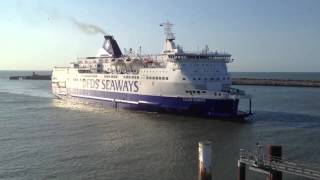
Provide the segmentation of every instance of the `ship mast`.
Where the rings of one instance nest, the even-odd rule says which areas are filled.
[[[172,31],[173,24],[168,21],[164,23],[161,23],[160,26],[162,26],[164,29],[164,34],[166,35],[166,39],[169,40],[175,40],[175,37],[173,32]]]
[[[164,33],[166,36],[166,41],[165,41],[163,53],[168,54],[176,53],[178,51],[176,47],[174,42],[175,38],[174,33],[172,31],[173,24],[168,21],[164,23],[159,24],[164,28]]]

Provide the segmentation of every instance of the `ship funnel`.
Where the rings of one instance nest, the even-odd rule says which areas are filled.
[[[106,35],[105,37],[104,35],[105,40],[102,48],[106,51],[104,55],[103,53],[102,56],[105,56],[106,55],[110,57],[118,58],[122,56],[122,53],[119,47],[117,41],[113,38],[114,37],[110,35]]]

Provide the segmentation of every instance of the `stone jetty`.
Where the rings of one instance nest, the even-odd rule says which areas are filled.
[[[279,79],[264,79],[246,78],[232,78],[232,84],[235,85],[248,85],[267,86],[282,86],[301,87],[320,87],[320,80],[297,80]]]

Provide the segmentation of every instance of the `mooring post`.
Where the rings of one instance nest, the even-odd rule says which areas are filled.
[[[281,161],[282,155],[282,148],[281,146],[271,145],[270,145],[268,150],[269,156],[269,161],[272,162],[277,162]],[[269,175],[267,176],[267,180],[282,180],[282,172],[280,171],[271,171]]]
[[[252,112],[252,100],[250,96],[249,101],[249,113],[251,116]]]
[[[212,153],[212,149],[211,142],[209,141],[202,141],[204,142],[199,142],[199,180],[211,180],[212,178],[211,172],[212,168],[211,163]]]
[[[245,180],[246,178],[246,164],[242,162],[239,160],[238,161],[238,171],[237,180]]]

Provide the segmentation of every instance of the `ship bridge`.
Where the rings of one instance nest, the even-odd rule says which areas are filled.
[[[186,60],[190,59],[194,60],[199,59],[206,59],[210,60],[225,61],[227,63],[229,63],[233,61],[233,59],[231,59],[231,54],[225,53],[220,53],[217,52],[213,53],[181,53],[171,54],[167,56],[170,58],[176,60],[186,59]]]
[[[163,27],[164,27],[164,33],[166,36],[163,52],[163,54],[168,55],[169,60],[181,60],[183,59],[188,60],[204,59],[213,60],[224,61],[227,63],[234,61],[231,58],[231,54],[218,52],[209,52],[209,48],[206,44],[205,49],[203,49],[201,53],[191,52],[184,52],[182,48],[178,45],[176,45],[174,41],[175,39],[174,33],[172,31],[173,24],[168,22],[166,22],[159,25]]]

